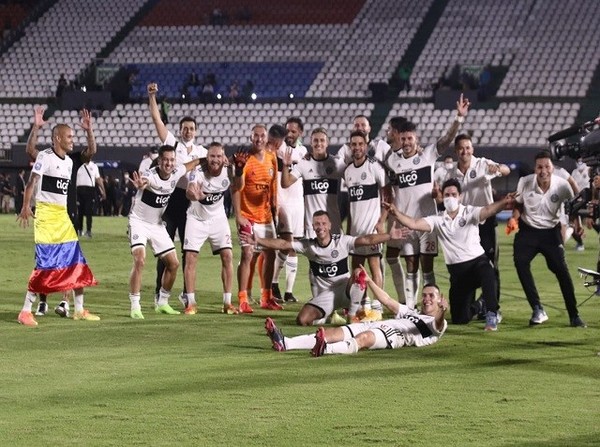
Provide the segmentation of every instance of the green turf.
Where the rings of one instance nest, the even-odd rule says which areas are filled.
[[[430,347],[360,353],[354,356],[330,356],[314,359],[305,352],[278,353],[273,351],[262,327],[268,312],[257,310],[253,315],[231,316],[219,314],[221,302],[219,260],[204,249],[198,265],[199,315],[157,316],[151,308],[155,261],[148,259],[141,298],[146,321],[130,320],[127,288],[130,263],[125,218],[95,218],[93,239],[80,242],[100,285],[87,291],[86,304],[103,318],[101,322],[82,322],[62,319],[54,314],[39,318],[39,328],[26,328],[15,323],[33,263],[33,230],[18,229],[13,216],[0,216],[2,256],[0,263],[0,378],[0,445],[86,445],[145,445],[292,446],[324,445],[439,446],[597,446],[600,442],[600,298],[594,297],[581,307],[581,316],[590,326],[586,329],[570,328],[557,282],[540,258],[534,264],[535,277],[550,320],[540,327],[527,327],[530,312],[512,266],[512,239],[501,230],[502,306],[505,319],[496,333],[484,333],[480,321],[466,326],[451,326],[439,344]],[[580,303],[590,295],[576,274],[576,266],[595,268],[598,249],[597,235],[589,231],[584,253],[575,252],[573,240],[568,245],[568,258]],[[301,304],[293,304],[275,316],[287,336],[305,332],[294,325],[294,317]],[[309,295],[306,261],[302,258],[295,294],[304,301]],[[447,291],[447,273],[440,257],[435,265],[439,284]],[[176,307],[182,279],[178,277],[172,305]],[[53,294],[49,303],[53,307],[60,297]]]

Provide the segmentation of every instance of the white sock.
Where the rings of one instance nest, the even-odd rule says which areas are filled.
[[[195,295],[195,293],[186,293],[185,295],[188,301],[188,305],[192,305],[196,304]]]
[[[24,303],[22,310],[23,311],[27,312],[31,312],[32,311],[32,307],[35,302],[37,298],[36,294],[28,291],[25,296]]]
[[[274,265],[274,270],[272,283],[278,284],[281,271],[286,262],[287,255],[283,252],[278,250],[275,258]]]
[[[395,289],[400,303],[406,303],[404,285],[405,281],[403,268],[398,258],[386,258],[388,264],[390,268]]]
[[[129,293],[129,297],[131,304],[131,310],[133,311],[137,311],[141,310],[140,299],[140,293]]]
[[[315,344],[315,334],[306,334],[293,337],[284,337],[284,343],[287,350],[310,350]]]
[[[158,307],[163,305],[168,304],[169,299],[171,294],[170,291],[166,291],[165,289],[161,287],[159,291],[159,297],[157,303]]]
[[[82,294],[78,295],[75,295],[74,298],[74,309],[76,313],[81,312],[84,310],[83,304],[84,300],[84,295]]]
[[[371,308],[374,310],[382,313],[383,311],[383,307],[380,301],[373,299],[371,302]]]
[[[366,290],[362,290],[358,284],[352,283],[349,290],[350,302],[349,312],[348,312],[350,316],[355,316],[357,312],[360,309],[364,296],[365,298]]]
[[[231,301],[232,293],[230,292],[224,292],[223,295],[223,304],[226,305],[231,305]]]
[[[414,309],[416,304],[416,290],[418,290],[419,272],[415,273],[407,273],[405,280],[405,303],[410,309]]]
[[[358,345],[355,339],[351,337],[351,339],[344,341],[333,343],[327,343],[325,350],[325,354],[354,354],[358,352]]]
[[[286,268],[286,293],[292,293],[295,284],[297,272],[298,262],[298,256],[288,256],[285,266]]]

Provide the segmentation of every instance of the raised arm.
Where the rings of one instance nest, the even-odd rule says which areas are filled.
[[[162,120],[160,115],[160,111],[157,102],[156,95],[158,91],[158,85],[155,83],[150,83],[147,87],[148,96],[149,104],[149,108],[151,115],[152,120],[154,124],[159,138],[162,143],[166,140],[168,134],[168,130]]]
[[[291,174],[292,158],[292,153],[293,149],[287,146],[282,159],[283,169],[282,168],[281,184],[282,188],[287,188],[296,182],[297,178]]]
[[[26,152],[32,160],[36,159],[39,152],[36,147],[39,133],[39,131],[46,123],[43,118],[43,115],[45,110],[42,106],[38,106],[34,108],[34,120],[30,134],[28,138],[26,148]]]
[[[500,200],[493,203],[489,205],[483,207],[480,212],[480,220],[481,222],[505,209],[508,206],[515,205],[515,198],[517,194],[516,191],[508,194]]]
[[[81,116],[81,121],[79,125],[86,133],[87,143],[87,147],[82,153],[82,160],[84,163],[89,162],[96,153],[97,149],[95,138],[93,130],[93,124],[92,117],[88,109],[83,109],[80,114]]]
[[[406,227],[410,229],[419,231],[428,232],[433,231],[429,224],[426,220],[422,218],[416,219],[408,216],[401,212],[392,204],[387,203],[383,205],[388,209],[389,215],[393,216],[399,223]]]
[[[467,115],[470,104],[468,98],[464,98],[462,93],[459,99],[457,102],[456,115],[455,119],[452,123],[446,134],[437,141],[436,146],[438,153],[441,154],[446,151],[453,141],[456,136],[461,125],[464,121],[466,115]]]
[[[376,284],[368,274],[362,265],[358,266],[365,275],[367,285],[371,290],[373,294],[373,298],[379,301],[395,315],[397,314],[400,308],[399,302],[391,298],[388,293]]]
[[[251,233],[244,232],[240,232],[240,239],[244,242],[251,245],[260,246],[268,249],[279,250],[284,250],[284,251],[292,249],[292,242],[281,239],[271,238],[258,238],[255,234]]]

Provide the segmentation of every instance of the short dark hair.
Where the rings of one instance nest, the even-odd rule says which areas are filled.
[[[277,124],[275,124],[270,127],[268,131],[268,136],[279,139],[284,139],[287,133],[287,132],[284,126]]]
[[[436,289],[441,296],[441,291],[439,287],[436,283],[426,283],[421,290],[422,290],[428,287],[432,287]]]
[[[197,123],[195,119],[193,117],[189,116],[184,116],[179,122],[180,129],[184,122],[192,122],[194,123],[194,127],[197,128]]]
[[[446,188],[449,187],[453,186],[457,188],[459,194],[461,194],[462,190],[460,182],[455,178],[450,178],[443,183],[442,188],[442,194]]]
[[[218,147],[224,149],[223,145],[219,142],[215,141],[213,141],[208,144],[207,149],[208,150],[214,147]]]
[[[317,127],[311,132],[311,136],[317,133],[322,133],[326,135],[328,138],[328,134],[325,128],[323,127]]]
[[[460,134],[455,137],[454,144],[455,148],[459,143],[460,141],[465,140],[472,141],[472,139],[470,135],[468,134],[462,133],[464,134]]]
[[[317,211],[313,213],[313,218],[321,216],[327,216],[329,219],[330,217],[330,216],[328,212],[324,210],[317,210]]]
[[[547,150],[543,150],[539,152],[536,155],[534,160],[543,159],[552,159],[551,153]]]
[[[359,118],[363,118],[368,121],[370,125],[370,123],[369,118],[364,114],[360,114],[356,115],[353,119],[353,121]]]
[[[163,158],[162,157],[165,152],[175,152],[175,148],[173,146],[167,145],[163,145],[162,147],[161,145],[158,151],[159,157]]]
[[[290,117],[286,120],[285,125],[286,125],[289,123],[293,123],[297,124],[300,130],[303,131],[304,131],[304,124],[301,118],[299,117],[294,116]]]
[[[363,138],[365,142],[368,142],[368,138],[366,133],[362,131],[358,130],[354,130],[356,131],[352,131],[350,135],[350,139],[352,139],[354,137],[359,137]]]
[[[410,121],[406,120],[400,124],[398,131],[402,133],[405,132],[415,132],[417,128],[416,124]]]
[[[406,122],[408,120],[404,117],[401,116],[397,116],[390,119],[389,124],[394,130],[400,132],[400,131],[402,124]]]

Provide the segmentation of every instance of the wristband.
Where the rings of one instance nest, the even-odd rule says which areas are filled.
[[[464,123],[465,119],[465,117],[463,116],[461,116],[457,114],[455,118],[455,121],[461,124]]]

